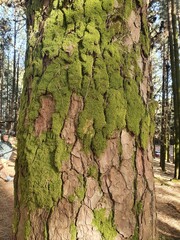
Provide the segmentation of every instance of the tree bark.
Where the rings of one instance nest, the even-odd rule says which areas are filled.
[[[176,110],[177,108],[177,113],[176,118],[177,116],[176,122],[177,120],[176,128],[177,126],[176,135],[176,151],[175,168],[175,172],[174,176],[176,179],[180,179],[180,70],[179,63],[180,65],[179,59],[179,55],[178,38],[177,23],[175,5],[175,1],[173,0],[171,0],[171,5],[172,23],[173,35],[174,45],[174,49],[175,67],[175,76],[176,74],[175,80],[176,84],[175,82],[176,87],[175,89],[177,96],[177,103]]]
[[[133,2],[89,0],[69,1],[34,1],[27,1],[27,15],[28,45],[26,63],[26,68],[18,128],[18,157],[16,165],[15,190],[15,214],[14,227],[15,239],[85,240],[100,239],[110,240],[137,239],[145,240],[155,239],[155,221],[156,217],[152,165],[152,140],[153,134],[154,104],[151,100],[149,73],[149,36],[146,15],[147,6],[141,1]]]
[[[162,82],[162,105],[161,122],[161,139],[160,156],[160,164],[162,171],[165,171],[165,166],[167,151],[166,140],[167,130],[167,126],[166,109],[166,87],[167,83],[166,64],[166,51],[165,42],[162,47],[162,59],[163,65]]]
[[[169,41],[170,48],[171,64],[171,70],[173,86],[174,104],[174,116],[175,134],[174,139],[175,137],[175,151],[174,155],[175,161],[175,171],[174,176],[176,179],[180,178],[180,121],[179,123],[180,115],[180,88],[179,84],[180,80],[179,56],[178,45],[177,34],[177,30],[175,8],[175,4],[174,0],[168,0],[168,13],[169,11],[168,17]]]

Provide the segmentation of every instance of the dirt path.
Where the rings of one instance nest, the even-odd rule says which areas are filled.
[[[12,230],[13,212],[13,182],[4,183],[4,182],[1,178],[0,180],[0,240],[8,240],[12,239]]]
[[[14,201],[13,190],[14,192],[13,182],[5,182],[1,177],[0,180],[0,240],[9,240],[13,239],[12,236],[12,232],[13,214]],[[8,170],[9,174],[13,176],[14,174],[14,167],[10,166],[9,165]],[[15,153],[11,158],[13,162],[14,161],[15,155]]]
[[[159,159],[156,158],[154,161],[154,166],[155,186],[156,192],[157,220],[157,226],[159,234],[161,237],[160,239],[176,240],[174,239],[180,240],[180,181],[174,180],[173,179],[174,169],[174,165],[171,163],[167,163],[166,166],[166,171],[164,174],[161,170],[159,166]]]
[[[155,182],[157,205],[157,226],[159,234],[159,240],[180,240],[180,181],[172,180],[173,176],[173,168],[174,168],[172,164],[167,164],[167,169],[166,173],[162,173],[159,166],[159,159],[154,159],[154,168]],[[13,182],[5,183],[0,177],[0,240],[12,240],[12,234],[13,212]],[[12,167],[8,167],[12,174],[14,170]]]

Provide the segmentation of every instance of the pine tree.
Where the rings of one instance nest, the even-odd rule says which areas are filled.
[[[24,84],[18,128],[18,157],[16,167],[15,192],[15,239],[58,239],[94,239],[98,240],[129,239],[140,239],[145,240],[155,239],[155,207],[151,144],[153,135],[154,103],[151,98],[148,57],[150,49],[150,45],[146,11],[148,7],[141,1],[80,0],[74,1],[44,1],[35,0],[27,2],[27,19],[28,43]]]

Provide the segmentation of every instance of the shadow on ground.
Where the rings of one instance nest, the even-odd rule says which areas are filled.
[[[174,180],[173,181],[174,169],[174,165],[171,163],[167,163],[166,166],[166,171],[162,172],[160,167],[159,164],[159,159],[156,158],[154,161],[154,172],[155,182],[156,196],[157,218],[157,226],[160,237],[160,240],[180,240],[180,197],[179,199],[180,193],[180,181]]]

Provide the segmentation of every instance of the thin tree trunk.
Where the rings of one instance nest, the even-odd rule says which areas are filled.
[[[20,72],[19,64],[20,64],[19,62],[20,58],[20,54],[18,54],[17,63],[17,69],[16,84],[15,99],[15,110],[14,125],[13,129],[16,133],[17,122],[18,114],[17,114],[19,107],[18,99],[19,97],[19,70]]]
[[[179,57],[179,53],[177,33],[177,24],[175,8],[175,4],[174,0],[171,0],[171,6],[172,24],[174,49],[175,75],[175,88],[177,101],[174,103],[178,105],[176,107],[175,105],[176,117],[178,119],[174,120],[176,121],[176,149],[175,168],[175,173],[174,177],[177,179],[180,179],[180,76]]]
[[[4,47],[3,43],[1,43],[0,56],[0,120],[3,121],[2,108],[3,110],[3,83],[4,73],[3,69],[4,63]]]
[[[166,94],[166,115],[165,113],[166,119],[166,161],[169,162],[170,162],[170,117],[171,113],[170,106],[171,105],[170,101],[171,101],[169,97],[169,75],[170,71],[169,58],[169,50],[168,45],[166,51],[167,51],[166,66],[166,90],[165,88]]]
[[[178,34],[180,38],[180,1],[178,0],[176,0],[176,11],[178,23],[178,31],[179,33]]]
[[[7,62],[8,60],[7,72],[6,83],[7,81],[6,92],[7,97],[6,108],[6,115],[9,120],[10,105],[9,103],[10,103],[9,89],[9,85],[10,81],[9,82],[10,78],[9,80],[10,76],[10,73],[9,75],[10,71],[10,60],[9,51],[8,54],[8,58]]]
[[[163,58],[163,66],[162,83],[162,103],[161,126],[161,140],[160,157],[160,165],[162,170],[165,171],[166,149],[166,122],[165,111],[166,105],[165,107],[166,99],[165,93],[166,85],[166,56],[165,58],[166,53],[165,44],[163,44],[162,52]]]
[[[16,45],[17,37],[17,30],[16,13],[16,9],[15,11],[14,28],[14,41],[13,45],[14,49],[13,54],[13,74],[12,89],[11,106],[11,110],[10,114],[11,116],[11,120],[14,121],[15,113],[15,107],[16,91],[16,70],[17,58],[16,54],[17,55]]]

